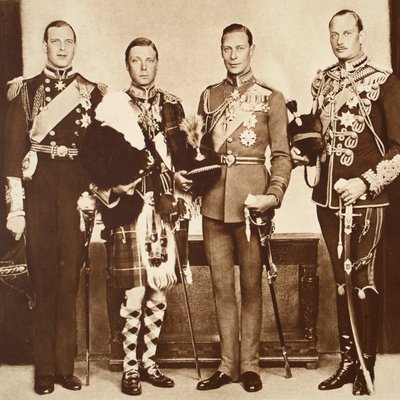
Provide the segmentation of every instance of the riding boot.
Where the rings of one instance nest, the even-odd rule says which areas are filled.
[[[348,383],[353,383],[357,373],[359,365],[356,350],[349,319],[347,307],[347,300],[345,295],[341,295],[337,294],[337,301],[338,322],[339,330],[339,340],[341,359],[339,367],[334,374],[319,384],[318,389],[321,390],[330,390],[339,388]]]
[[[358,317],[359,315],[358,324],[360,331],[360,336],[364,353],[364,361],[370,376],[373,384],[375,376],[374,368],[376,359],[376,354],[378,331],[379,296],[372,288],[367,288],[370,290],[359,290],[359,299],[357,299]],[[360,367],[353,384],[353,395],[369,395],[370,393],[368,389],[363,371]]]

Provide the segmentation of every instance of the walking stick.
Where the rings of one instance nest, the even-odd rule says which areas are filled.
[[[92,234],[95,218],[95,209],[85,209],[85,205],[92,204],[95,200],[86,192],[84,192],[80,199],[81,222],[83,222],[84,228],[84,262],[83,266],[84,278],[85,308],[85,342],[86,380],[85,384],[89,387],[90,381],[90,282],[91,266],[89,254],[89,246]]]
[[[176,229],[177,225],[176,225],[174,231],[173,229],[176,244],[175,248],[177,261],[180,275],[182,283],[186,310],[192,345],[195,362],[198,378],[200,380],[202,380],[197,349],[192,321],[192,317],[189,300],[187,289],[187,285],[185,275],[181,261],[181,257],[179,253],[178,243],[182,245],[182,252],[186,261],[188,259],[187,254],[187,241],[188,235],[187,230],[187,226],[179,232],[186,230],[186,234],[178,238],[178,234]],[[186,220],[182,220],[178,222],[181,224],[187,225],[188,222]]]
[[[370,373],[367,368],[364,359],[361,343],[358,332],[358,328],[355,313],[353,294],[353,286],[351,273],[353,269],[353,265],[351,261],[351,254],[350,250],[351,242],[351,237],[353,221],[353,216],[358,215],[353,213],[353,205],[346,205],[344,215],[342,211],[342,200],[339,196],[339,218],[344,218],[344,261],[345,279],[347,303],[351,327],[358,358],[366,383],[367,389],[370,394],[374,392],[374,387]]]
[[[262,264],[265,268],[272,301],[273,308],[275,319],[277,329],[285,367],[286,378],[291,378],[292,376],[291,369],[289,364],[287,352],[284,339],[283,331],[280,318],[276,296],[274,285],[274,282],[277,277],[277,270],[272,257],[272,253],[270,245],[270,239],[273,232],[273,215],[269,215],[267,220],[264,221],[261,217],[257,217],[255,222],[252,217],[251,220],[257,227],[261,247],[260,251]]]

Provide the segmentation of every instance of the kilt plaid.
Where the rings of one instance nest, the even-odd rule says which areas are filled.
[[[122,288],[129,289],[134,287],[145,286],[147,285],[147,276],[145,266],[140,262],[139,249],[137,243],[136,236],[135,223],[131,223],[114,229],[112,236],[112,255],[110,273],[110,278],[112,283],[115,288]]]

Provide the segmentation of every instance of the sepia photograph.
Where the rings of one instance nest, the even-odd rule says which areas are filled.
[[[5,400],[54,399],[123,399],[133,395],[143,399],[306,399],[343,400],[365,395],[380,400],[400,399],[400,321],[398,314],[400,302],[400,1],[391,0],[0,0],[0,398]]]

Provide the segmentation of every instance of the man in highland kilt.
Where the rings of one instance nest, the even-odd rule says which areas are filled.
[[[131,86],[127,91],[107,94],[96,110],[96,120],[86,136],[83,148],[84,164],[93,183],[92,189],[100,200],[103,222],[111,232],[110,282],[117,288],[125,289],[125,297],[119,313],[126,319],[123,331],[125,357],[123,363],[122,392],[129,395],[141,394],[141,379],[159,387],[173,387],[174,381],[162,373],[156,363],[155,356],[166,307],[166,291],[178,281],[175,273],[176,245],[172,231],[173,216],[178,213],[173,195],[175,183],[183,188],[182,183],[189,181],[183,177],[181,172],[174,172],[180,169],[180,157],[186,149],[186,140],[179,127],[184,111],[178,98],[154,86],[158,62],[158,52],[154,43],[147,38],[136,38],[128,46],[125,53],[126,66],[131,78]],[[140,358],[137,353],[138,335],[143,335],[143,351]],[[190,188],[186,182],[184,190]]]
[[[7,185],[6,193],[8,206],[7,227],[18,241],[25,229],[25,216],[27,231],[27,262],[36,295],[36,305],[33,312],[33,354],[35,369],[35,391],[41,395],[53,392],[55,381],[70,390],[81,390],[81,381],[73,375],[76,350],[76,300],[79,283],[79,273],[83,263],[83,235],[80,229],[80,214],[77,209],[77,201],[82,192],[88,190],[88,178],[80,162],[79,153],[82,140],[94,114],[94,110],[105,92],[105,86],[94,84],[74,71],[72,64],[76,49],[76,36],[72,27],[64,21],[54,21],[45,28],[42,48],[47,57],[46,66],[40,74],[28,79],[16,78],[10,84],[8,92],[9,106],[7,112],[4,131],[5,142],[4,169]]]
[[[353,10],[341,10],[335,14],[329,22],[330,43],[338,62],[319,73],[311,86],[314,102],[313,113],[321,120],[325,149],[319,157],[320,173],[312,197],[317,206],[317,215],[331,259],[337,291],[336,299],[341,361],[338,369],[317,387],[321,390],[330,390],[339,388],[351,382],[353,395],[368,395],[372,391],[377,347],[379,308],[380,297],[377,285],[377,276],[382,273],[376,254],[382,233],[385,207],[390,203],[386,187],[400,175],[400,84],[398,78],[388,71],[373,64],[363,51],[362,46],[365,37],[362,20]],[[348,265],[346,256],[346,226],[351,234],[350,268],[345,269]],[[293,147],[291,156],[297,164],[310,161]],[[346,275],[351,274],[353,290],[347,293]],[[352,223],[346,224],[346,210],[352,209]],[[356,325],[358,329],[358,336],[354,334]]]

